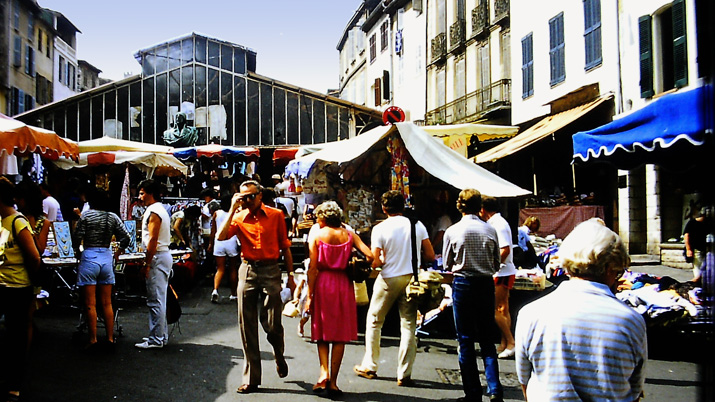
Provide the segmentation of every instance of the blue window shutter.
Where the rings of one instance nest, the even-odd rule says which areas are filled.
[[[654,96],[653,68],[652,35],[652,18],[650,15],[640,16],[638,21],[639,25],[639,41],[640,63],[640,76],[641,98],[647,98]]]
[[[522,98],[526,98],[534,94],[533,81],[533,36],[531,33],[523,38],[522,41]]]
[[[558,15],[550,20],[549,19],[550,42],[550,64],[551,78],[550,83],[552,86],[565,80],[565,54],[564,29],[563,12]]]
[[[601,21],[601,5],[600,0],[584,0],[584,31],[585,53],[585,69],[587,70],[599,65],[602,61]]]
[[[673,63],[674,83],[675,87],[683,87],[688,85],[688,71],[686,29],[686,13],[684,0],[675,0],[672,4],[673,43]]]

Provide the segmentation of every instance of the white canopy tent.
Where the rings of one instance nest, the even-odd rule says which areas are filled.
[[[406,148],[416,163],[422,167],[427,173],[459,189],[474,188],[486,195],[497,197],[515,197],[531,194],[531,192],[521,188],[477,165],[445,145],[442,140],[433,137],[423,129],[409,122],[387,126],[381,126],[371,130],[352,139],[328,143],[321,150],[291,161],[286,169],[288,173],[295,174],[303,177],[307,176],[316,160],[320,160],[341,164],[349,162],[366,153],[381,140],[390,134],[395,133],[399,134]]]

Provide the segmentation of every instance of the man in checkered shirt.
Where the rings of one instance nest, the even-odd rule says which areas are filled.
[[[499,380],[498,357],[493,339],[498,331],[495,321],[495,289],[493,276],[500,268],[500,250],[496,230],[478,217],[482,204],[480,192],[474,189],[465,189],[460,192],[456,206],[463,216],[461,220],[447,229],[443,239],[443,261],[445,269],[453,272],[453,305],[455,324],[459,345],[459,362],[465,396],[464,401],[481,401],[482,393],[474,343],[479,341],[487,383],[487,393],[491,401],[502,401],[503,389]]]

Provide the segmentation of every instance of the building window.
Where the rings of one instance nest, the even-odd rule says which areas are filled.
[[[553,86],[564,81],[565,79],[565,54],[564,29],[563,12],[549,20],[550,44],[550,85]]]
[[[51,50],[50,41],[50,37],[49,35],[45,35],[46,47],[45,46],[46,51],[46,55],[49,59],[51,56]]]
[[[75,73],[75,66],[69,63],[67,65],[67,86],[73,91],[75,91],[76,76]]]
[[[17,30],[21,29],[20,28],[20,8],[17,0],[16,0],[14,1],[13,2],[13,27]]]
[[[28,30],[27,34],[29,42],[30,41],[32,41],[34,37],[34,18],[32,14],[28,14]]]
[[[16,35],[14,38],[13,62],[14,67],[20,67],[22,64],[22,41],[21,37]]]
[[[501,32],[500,39],[500,47],[501,67],[502,69],[501,74],[501,78],[506,79],[511,78],[511,66],[510,35],[510,31],[506,30]]]
[[[35,99],[30,94],[26,93],[24,97],[24,110],[27,111],[35,108]]]
[[[675,0],[670,7],[653,17],[649,15],[639,17],[640,73],[641,97],[646,98],[651,97],[657,93],[664,92],[677,87],[682,87],[688,84],[687,44],[686,33],[686,17],[684,0]],[[658,59],[653,58],[655,54],[659,55]]]
[[[38,36],[37,40],[38,44],[38,52],[41,53],[44,51],[42,49],[43,45],[43,40],[42,35],[43,37],[43,31],[40,29],[38,29]]]
[[[371,63],[375,61],[376,57],[376,35],[374,34],[372,35],[371,35],[369,39],[370,57],[370,61]]]
[[[522,98],[526,98],[534,94],[534,71],[533,48],[533,33],[530,33],[521,40],[522,50]]]
[[[482,46],[477,47],[477,72],[478,76],[477,79],[479,88],[489,88],[491,81],[491,72],[490,53],[490,49],[489,42],[485,41]]]
[[[24,91],[18,88],[13,87],[11,91],[11,98],[9,103],[8,110],[10,116],[16,115],[25,112],[25,95]]]
[[[584,0],[584,14],[585,28],[584,32],[585,48],[585,69],[588,70],[601,64],[602,60],[601,24],[601,5],[600,0]]]
[[[381,52],[385,51],[388,47],[388,35],[389,21],[384,21],[380,28],[381,40],[380,44],[381,46]]]
[[[60,83],[66,84],[65,77],[66,79],[66,71],[65,73],[66,68],[65,64],[65,60],[63,56],[59,56],[58,77]]]
[[[26,52],[25,63],[26,61],[25,69],[25,73],[34,77],[35,75],[35,54],[34,47],[33,49],[30,45],[26,45]]]

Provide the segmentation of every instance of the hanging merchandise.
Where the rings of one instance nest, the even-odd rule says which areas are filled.
[[[127,165],[125,172],[125,176],[122,187],[120,199],[120,215],[121,219],[126,220],[131,220],[130,209],[131,199],[129,185],[129,168]]]
[[[397,190],[402,192],[405,198],[405,206],[409,208],[412,206],[411,197],[409,186],[409,177],[408,152],[398,134],[392,133],[387,140],[387,151],[392,155],[391,178],[391,190]]]

